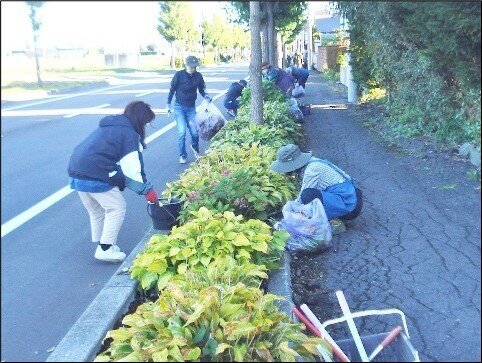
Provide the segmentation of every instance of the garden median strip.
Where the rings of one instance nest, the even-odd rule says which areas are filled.
[[[131,266],[134,259],[144,248],[146,244],[154,233],[167,233],[168,231],[156,231],[151,228],[133,250],[106,285],[48,357],[47,362],[92,362],[101,347],[101,343],[106,334],[127,311],[130,304],[135,298],[138,281],[130,278],[130,274],[124,271]],[[268,291],[278,296],[282,296],[286,299],[278,303],[279,309],[296,321],[291,310],[293,306],[291,289],[290,270],[290,260],[289,255],[285,250],[279,270],[269,271]]]

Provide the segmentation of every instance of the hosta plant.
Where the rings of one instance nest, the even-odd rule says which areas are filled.
[[[237,214],[241,214],[247,218],[254,218],[265,221],[278,212],[287,201],[293,199],[296,193],[296,190],[293,183],[283,175],[277,173],[269,169],[261,169],[254,166],[241,167],[207,186],[201,187],[198,193],[186,203],[180,217],[181,220],[186,220],[190,211],[194,211],[203,206],[219,211],[232,210]]]
[[[231,210],[248,218],[255,218],[266,220],[270,213],[280,210],[285,203],[296,195],[296,178],[274,172],[268,167],[275,159],[275,149],[254,144],[253,145],[234,148],[228,145],[216,150],[210,151],[195,164],[181,174],[179,180],[167,184],[167,189],[163,191],[163,195],[175,197],[185,201],[180,214],[180,221],[183,223],[193,216],[188,211],[194,211],[203,206],[222,212],[227,210]]]
[[[306,336],[302,331],[303,325],[292,322],[287,315],[279,311],[275,303],[283,298],[270,294],[264,294],[259,288],[248,287],[241,283],[232,286],[224,284],[211,285],[200,290],[190,285],[190,280],[186,278],[183,285],[173,283],[160,293],[159,300],[140,305],[135,313],[125,316],[122,322],[123,326],[108,332],[105,339],[111,340],[108,349],[95,358],[95,362],[116,361],[202,361],[225,362],[237,361],[241,362],[272,361],[294,362],[296,360],[311,361],[320,360],[319,349],[328,352],[328,348],[321,339]]]
[[[276,268],[289,235],[283,231],[273,231],[268,224],[258,220],[246,220],[240,215],[236,216],[233,212],[215,213],[202,206],[197,212],[191,212],[195,218],[179,227],[174,227],[169,235],[154,234],[146,245],[146,249],[137,256],[130,269],[131,278],[139,280],[141,289],[148,290],[155,287],[160,292],[176,274],[184,274],[189,270],[203,270],[218,257],[227,256],[232,256],[241,263],[254,263],[260,265],[265,265],[268,269]]]
[[[295,143],[302,146],[303,140],[302,127],[295,122],[286,102],[272,101],[267,101],[263,103],[263,112],[264,124],[260,126],[268,131],[271,135],[271,142],[279,144]],[[247,107],[241,107],[235,120],[229,122],[215,135],[211,141],[210,148],[213,148],[220,144],[227,142],[231,142],[240,145],[245,143],[256,142],[256,137],[259,137],[259,144],[267,144],[263,132],[259,135],[249,135],[249,133],[257,130],[249,130],[250,126],[255,124],[250,123],[250,109]],[[235,135],[240,132],[244,133],[241,135]]]

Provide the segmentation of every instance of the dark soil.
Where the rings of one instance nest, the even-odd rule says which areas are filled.
[[[473,180],[467,176],[475,168],[465,159],[460,157],[455,147],[433,142],[426,138],[393,138],[380,121],[385,111],[380,106],[368,105],[359,106],[347,105],[347,109],[331,109],[322,105],[346,103],[346,94],[335,92],[330,82],[313,72],[307,85],[307,94],[302,102],[314,105],[304,124],[307,141],[307,150],[312,150],[314,155],[330,160],[356,179],[364,194],[364,206],[360,216],[346,224],[347,231],[333,237],[332,248],[325,252],[310,256],[294,256],[291,260],[291,278],[294,305],[307,304],[321,322],[343,316],[334,292],[343,291],[351,311],[396,308],[405,313],[412,344],[419,352],[421,361],[480,361],[480,220],[480,180]],[[395,316],[386,316],[382,318],[365,318],[356,324],[362,336],[390,331],[402,321]],[[330,330],[335,339],[352,337],[344,323]]]

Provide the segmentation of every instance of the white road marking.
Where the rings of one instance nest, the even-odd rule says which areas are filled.
[[[121,85],[113,86],[96,90],[90,91],[88,92],[78,93],[71,95],[52,98],[45,100],[31,103],[2,109],[2,114],[3,116],[3,111],[7,111],[19,109],[33,106],[52,102],[60,100],[68,99],[80,96],[91,94],[113,89],[122,87],[126,85],[127,84],[123,84]]]
[[[100,109],[106,107],[110,106],[110,104],[101,104],[103,105],[96,106],[86,109],[85,109],[80,112],[78,112],[63,116],[65,118],[70,118],[81,115],[85,113],[87,113],[87,111]]]
[[[68,185],[43,200],[32,207],[13,218],[1,226],[1,237],[3,237],[20,226],[52,205],[74,191]]]
[[[69,184],[61,189],[25,211],[1,225],[1,237],[3,237],[22,225],[48,208],[65,197],[75,191],[71,189]],[[146,144],[151,142],[174,127],[176,124],[175,120],[158,131],[146,138]],[[226,93],[228,89],[225,90],[212,98],[214,100],[218,99]],[[199,106],[196,108],[197,112],[200,108]],[[161,113],[167,113],[163,109]]]
[[[139,97],[146,96],[146,95],[158,92],[159,91],[153,90],[155,91],[150,91],[135,95],[135,97]]]
[[[39,110],[31,110],[9,111],[6,112],[1,116],[10,117],[41,116],[59,116],[75,114],[75,115],[79,114],[100,115],[118,114],[123,113],[124,109],[122,108],[84,108],[80,109],[61,109]],[[157,114],[164,114],[166,113],[164,109],[156,109],[152,108],[153,112]]]

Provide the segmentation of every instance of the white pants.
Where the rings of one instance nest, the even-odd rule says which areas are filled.
[[[125,216],[126,208],[126,202],[121,192],[118,187],[116,187],[106,192],[95,193],[83,192],[78,192],[81,200],[89,213],[91,228],[92,242],[100,242],[102,244],[116,245],[118,234],[122,225]]]

